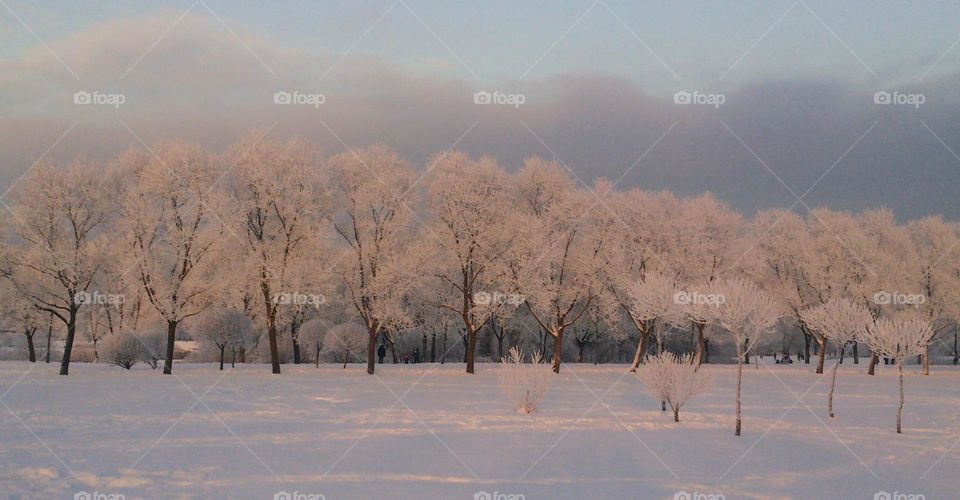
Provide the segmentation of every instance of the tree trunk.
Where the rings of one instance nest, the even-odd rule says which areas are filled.
[[[804,356],[804,364],[810,364],[810,348],[811,344],[810,339],[810,334],[805,331],[803,332],[804,338],[805,347]]]
[[[636,372],[638,367],[642,362],[645,355],[648,347],[648,343],[649,333],[641,331],[637,349],[631,366],[631,372]]]
[[[498,343],[498,359],[497,357],[498,362],[502,361],[503,357],[503,339],[504,335],[502,335],[497,337]]]
[[[738,353],[738,366],[736,390],[736,415],[735,436],[740,436],[741,434],[742,419],[741,402],[742,374],[743,360],[743,356]]]
[[[904,381],[903,376],[902,361],[898,364],[899,398],[899,403],[897,415],[896,431],[898,434],[902,434],[901,423],[902,414],[902,410],[904,405]]]
[[[924,353],[922,357],[923,365],[923,370],[922,374],[926,376],[930,375],[930,349],[929,344],[925,348]]]
[[[27,342],[28,348],[28,356],[30,362],[36,362],[36,354],[34,344],[33,336],[37,328],[32,329],[34,330],[25,334]]]
[[[231,368],[235,368],[236,361],[237,357],[237,354],[236,349],[232,349]]]
[[[466,341],[467,339],[466,351],[465,355],[466,359],[466,373],[472,374],[475,373],[475,361],[477,338],[477,333],[476,329],[472,327],[468,327]]]
[[[172,374],[173,359],[176,333],[178,321],[167,320],[167,337],[166,354],[164,362],[163,374]]]
[[[239,362],[243,364],[247,363],[246,362],[246,349],[245,347],[241,347],[239,351]]]
[[[749,351],[745,350],[744,355],[744,360],[747,365],[751,364],[750,363],[750,358]],[[747,347],[748,348],[750,344],[749,343],[749,337],[746,337],[745,343],[744,345],[746,350]]]
[[[436,363],[436,332],[434,331],[431,335],[431,340],[430,355],[431,363]]]
[[[446,349],[447,341],[447,334],[446,329],[443,333],[442,340],[442,344],[440,364],[445,364],[445,360],[447,351]]]
[[[852,347],[853,362],[854,366],[859,364],[859,360],[858,343],[854,340]]]
[[[70,359],[76,331],[76,306],[71,306],[69,310],[67,326],[67,333],[64,346],[64,350],[61,361],[61,365],[59,374],[64,376],[68,375]]]
[[[960,351],[958,351],[958,334],[960,334],[960,326],[956,327],[955,326],[954,343],[954,350],[953,365],[958,365],[960,362]]]
[[[553,372],[558,374],[560,370],[561,361],[562,353],[562,348],[563,330],[559,330],[554,337],[553,351],[552,370]]]
[[[871,354],[871,358],[868,369],[868,375],[873,376],[875,375],[875,368],[879,361],[879,356],[875,352]]]
[[[825,338],[823,341],[817,340],[818,350],[818,359],[816,371],[817,374],[823,374],[825,358],[826,350],[826,344],[827,342]]]
[[[679,410],[675,408],[674,407],[673,413],[675,422],[680,422],[679,417]]]
[[[298,334],[299,336],[298,327],[296,324],[296,320],[291,320],[290,326],[293,351],[294,364],[301,364],[301,347],[299,341]]]
[[[697,323],[697,334],[698,340],[697,352],[694,361],[698,369],[703,364],[706,348],[706,344],[704,336],[704,331],[705,325],[701,323]]]
[[[315,367],[319,369],[319,367],[320,348],[319,343],[316,348],[315,357]]]
[[[844,346],[840,346],[839,353],[839,363],[842,364],[844,360],[846,347],[844,344]]]
[[[378,333],[376,329],[368,326],[368,337],[367,360],[367,373],[371,375],[375,373],[375,357],[377,348],[376,344]]]
[[[830,389],[828,396],[828,413],[831,418],[835,418],[835,414],[833,408],[833,400],[835,388],[836,379],[839,365],[840,361],[835,364],[832,371],[832,377]]]
[[[220,347],[219,368],[222,371],[224,368],[225,345]]]
[[[46,341],[46,346],[45,361],[48,365],[50,362],[50,355],[52,334],[53,316],[51,312],[48,325],[48,333]]]
[[[346,369],[348,360],[349,352],[350,351],[346,351],[344,354],[343,370],[344,369]]]

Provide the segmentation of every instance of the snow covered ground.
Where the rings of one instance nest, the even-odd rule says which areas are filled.
[[[493,365],[480,365],[476,376],[462,374],[463,365],[382,365],[373,378],[356,365],[347,368],[285,365],[283,376],[270,375],[265,365],[249,365],[219,373],[214,365],[178,364],[173,378],[139,366],[132,373],[104,365],[73,364],[69,378],[56,376],[57,365],[1,362],[0,377],[0,496],[16,498],[72,498],[77,491],[122,494],[127,498],[273,498],[277,492],[299,493],[299,498],[417,498],[472,499],[480,491],[527,498],[673,498],[677,491],[726,497],[871,498],[879,491],[924,495],[926,499],[957,498],[960,485],[960,369],[937,366],[930,377],[921,377],[912,366],[907,377],[903,436],[893,432],[898,388],[892,370],[871,378],[861,373],[866,366],[845,364],[839,376],[835,419],[827,418],[825,401],[830,379],[812,374],[812,365],[770,366],[744,370],[744,436],[733,436],[734,366],[706,366],[716,378],[714,389],[688,403],[678,424],[641,390],[640,382],[622,366],[564,365],[538,414],[512,414],[498,387]]]

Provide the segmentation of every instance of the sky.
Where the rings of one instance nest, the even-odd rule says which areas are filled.
[[[64,163],[79,155],[107,160],[129,147],[182,136],[219,151],[254,128],[271,137],[305,136],[332,153],[381,141],[421,167],[433,155],[454,147],[473,155],[493,155],[505,168],[515,169],[525,157],[537,155],[563,162],[584,186],[604,176],[621,188],[668,189],[686,196],[708,191],[747,214],[767,208],[792,208],[799,213],[822,204],[847,211],[886,206],[903,219],[935,214],[960,219],[960,77],[960,3],[941,1],[592,1],[485,1],[361,0],[334,2],[171,1],[51,2],[0,1],[0,187],[13,185],[40,157]],[[300,103],[275,103],[276,92],[287,92]],[[478,91],[490,92],[495,103],[475,103]],[[76,103],[76,92],[91,94],[92,104]],[[889,92],[890,104],[876,92]]]

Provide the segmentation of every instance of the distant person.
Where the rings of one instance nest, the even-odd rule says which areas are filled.
[[[378,362],[379,364],[383,364],[385,356],[386,356],[386,348],[384,344],[381,344],[378,349],[377,351],[378,357]]]

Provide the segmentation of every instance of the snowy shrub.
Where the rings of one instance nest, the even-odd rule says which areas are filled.
[[[165,330],[155,329],[142,332],[134,332],[130,335],[135,335],[141,345],[143,355],[142,360],[148,364],[152,369],[157,369],[159,360],[166,358],[167,338],[167,334]]]
[[[552,373],[550,366],[546,364],[540,351],[536,351],[530,358],[531,363],[525,364],[523,360],[523,350],[513,346],[498,368],[498,378],[501,388],[516,412],[527,414],[536,412],[550,387]]]
[[[324,350],[332,355],[337,360],[343,359],[343,367],[345,369],[351,354],[358,356],[365,351],[368,340],[368,332],[362,327],[354,323],[345,323],[336,326],[328,331],[323,342],[323,346]]]
[[[712,379],[701,371],[693,361],[693,357],[690,353],[679,356],[669,352],[664,352],[658,355],[649,357],[645,363],[639,367],[637,374],[645,386],[651,396],[667,403],[672,408],[675,422],[679,422],[679,412],[683,405],[691,398],[706,391],[712,385]]]
[[[146,355],[146,349],[139,339],[131,333],[115,333],[105,337],[102,341],[104,359],[110,363],[128,370],[132,368],[136,363],[145,359]]]

